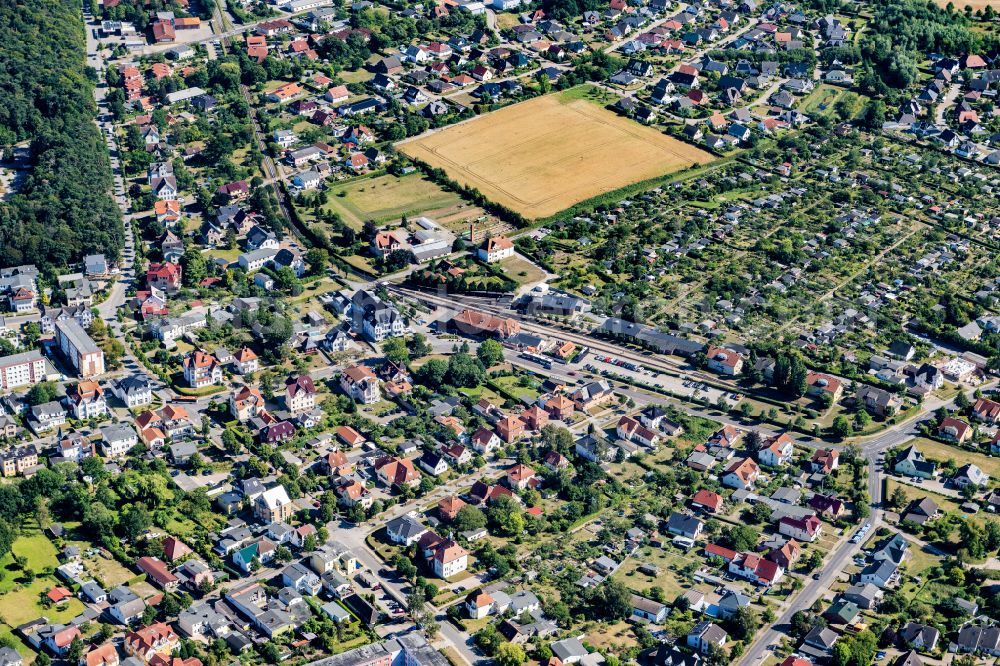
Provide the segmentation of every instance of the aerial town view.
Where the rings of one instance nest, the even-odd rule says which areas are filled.
[[[0,666],[1000,666],[1000,0],[527,0],[0,0]]]

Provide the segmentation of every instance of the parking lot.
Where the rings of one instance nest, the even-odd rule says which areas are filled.
[[[714,388],[695,379],[689,378],[685,375],[677,376],[660,373],[642,367],[629,361],[602,355],[589,355],[589,361],[583,368],[593,372],[610,372],[633,379],[634,381],[654,386],[680,396],[706,398],[714,404],[721,398],[733,404],[737,404],[743,397],[739,394]]]

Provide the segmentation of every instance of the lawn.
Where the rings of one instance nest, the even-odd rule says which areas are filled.
[[[470,388],[462,388],[458,389],[458,392],[467,396],[474,402],[478,402],[480,399],[485,398],[496,404],[503,402],[503,399],[496,393],[483,385],[478,387]]]
[[[86,561],[87,570],[95,578],[103,582],[109,589],[124,584],[136,576],[136,575],[112,557],[106,557],[99,555]]]
[[[49,539],[40,532],[37,528],[24,526],[22,530],[22,535],[13,544],[12,551],[0,559],[0,595],[4,595],[18,585],[19,578],[23,575],[21,571],[14,562],[14,555],[23,556],[34,573],[39,574],[45,571],[55,569],[59,564],[55,547]]]
[[[974,464],[989,475],[993,479],[1000,478],[1000,458],[972,452],[934,440],[920,437],[910,441],[907,445],[916,445],[918,450],[927,458],[940,462],[944,462],[953,458],[959,466],[968,463]]]
[[[690,584],[679,571],[689,564],[701,562],[698,558],[680,553],[672,547],[660,548],[645,546],[625,561],[616,576],[620,580],[631,589],[643,595],[650,587],[659,586],[663,591],[664,597],[669,603],[689,588]],[[652,576],[639,572],[637,568],[646,563],[653,564],[659,568],[659,576]],[[692,549],[691,553],[698,553],[697,549]]]
[[[342,257],[343,261],[358,269],[363,272],[374,276],[377,272],[368,258],[357,255],[349,255],[351,256]]]
[[[913,544],[910,550],[911,554],[910,559],[907,564],[907,569],[910,574],[916,575],[920,575],[928,569],[940,565],[942,561],[940,557],[920,547],[916,544]]]
[[[834,105],[842,100],[849,105],[851,117],[856,117],[864,106],[866,98],[857,94],[829,84],[820,84],[802,100],[799,107],[806,115],[813,115],[834,116]]]
[[[625,622],[617,622],[611,625],[601,623],[588,633],[586,642],[597,649],[612,649],[616,651],[636,646],[637,642],[634,636],[631,625]]]
[[[840,95],[843,89],[827,84],[820,84],[813,89],[810,93],[803,98],[799,106],[806,114],[819,112],[824,113],[836,100]]]
[[[21,537],[17,539],[13,545],[13,553],[26,558],[31,568],[37,572],[46,569],[53,569],[59,566],[58,554],[54,545],[49,538],[36,529],[23,529]]]
[[[221,529],[225,523],[225,518],[219,514],[213,513],[208,513],[198,516],[196,521],[193,517],[186,516],[177,513],[166,523],[165,528],[169,533],[182,539],[186,539],[190,540],[195,534],[198,527],[204,527],[210,530]]]
[[[503,376],[495,379],[495,383],[506,391],[522,401],[527,400],[532,402],[538,397],[539,393],[536,389],[522,386],[519,383],[519,378],[516,376]]]
[[[960,503],[953,498],[947,497],[934,492],[889,478],[886,483],[886,497],[890,497],[896,488],[901,488],[906,496],[908,502],[921,499],[928,498],[935,502],[942,513],[949,513],[961,518],[972,521],[982,527],[988,519],[992,518],[991,514],[986,513],[968,514],[961,510]],[[951,541],[957,544],[959,539],[957,529],[952,535]]]
[[[229,262],[236,262],[242,251],[238,248],[234,248],[232,249],[215,249],[205,252],[206,259],[210,260],[218,258],[222,258]]]
[[[325,209],[334,211],[349,225],[358,230],[362,228],[364,221],[371,219],[378,223],[397,221],[403,216],[414,217],[432,210],[448,208],[462,203],[462,199],[456,194],[444,190],[417,172],[401,177],[386,175],[350,181],[345,184],[332,184]]]
[[[515,255],[502,261],[497,265],[506,275],[515,281],[520,285],[532,284],[542,281],[545,277],[545,271],[530,261],[517,255]]]
[[[341,71],[338,75],[344,82],[345,84],[356,83],[363,83],[374,77],[372,73],[362,69],[363,70],[349,71]]]
[[[478,189],[487,197],[530,218],[550,216],[578,202],[639,182],[712,161],[710,154],[610,111],[586,98],[593,94],[591,86],[581,86],[562,93],[551,94],[513,105],[438,132],[397,144],[400,151],[447,171],[455,180]]]
[[[55,545],[36,528],[26,526],[12,548],[13,553],[26,559],[29,567],[37,576],[31,583],[24,582],[23,573],[13,564],[13,557],[9,554],[0,561],[2,579],[0,579],[0,622],[13,627],[45,614],[52,622],[65,622],[82,612],[83,604],[76,597],[59,607],[44,608],[40,602],[40,596],[59,584],[52,575],[43,575],[59,566]]]
[[[70,599],[59,607],[44,608],[39,601],[41,595],[57,585],[56,579],[48,577],[38,577],[31,583],[5,593],[0,598],[0,620],[9,625],[14,627],[44,615],[52,622],[64,623],[80,614],[84,608],[83,603],[75,597]]]
[[[520,24],[519,16],[515,13],[505,12],[501,12],[496,15],[497,23],[497,29],[502,31],[504,30],[508,30]]]

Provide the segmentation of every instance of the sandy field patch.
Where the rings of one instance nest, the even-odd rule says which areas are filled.
[[[474,187],[489,198],[530,218],[547,217],[586,199],[644,180],[678,171],[694,164],[703,164],[715,159],[709,153],[618,115],[580,97],[574,90],[532,99],[419,138],[400,143],[397,147],[401,152],[443,169],[458,182]]]

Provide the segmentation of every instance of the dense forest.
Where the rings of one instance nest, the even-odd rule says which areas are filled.
[[[96,112],[91,79],[85,65],[85,45],[79,1],[75,0],[22,0],[0,3],[0,127],[0,147],[6,155],[11,145],[29,140],[33,168],[15,195],[0,205],[0,266],[35,263],[44,270],[65,265],[88,253],[101,252],[117,258],[123,243],[123,227],[120,212],[111,196],[112,178],[106,146],[93,120]]]
[[[946,56],[957,57],[971,53],[985,54],[997,47],[996,39],[991,35],[971,30],[969,18],[951,8],[942,8],[933,3],[920,0],[880,0],[870,7],[873,14],[872,24],[880,29],[867,31],[861,45],[863,64],[855,76],[859,86],[865,93],[885,96],[891,100],[900,92],[917,81],[919,63],[930,53],[936,52]]]

